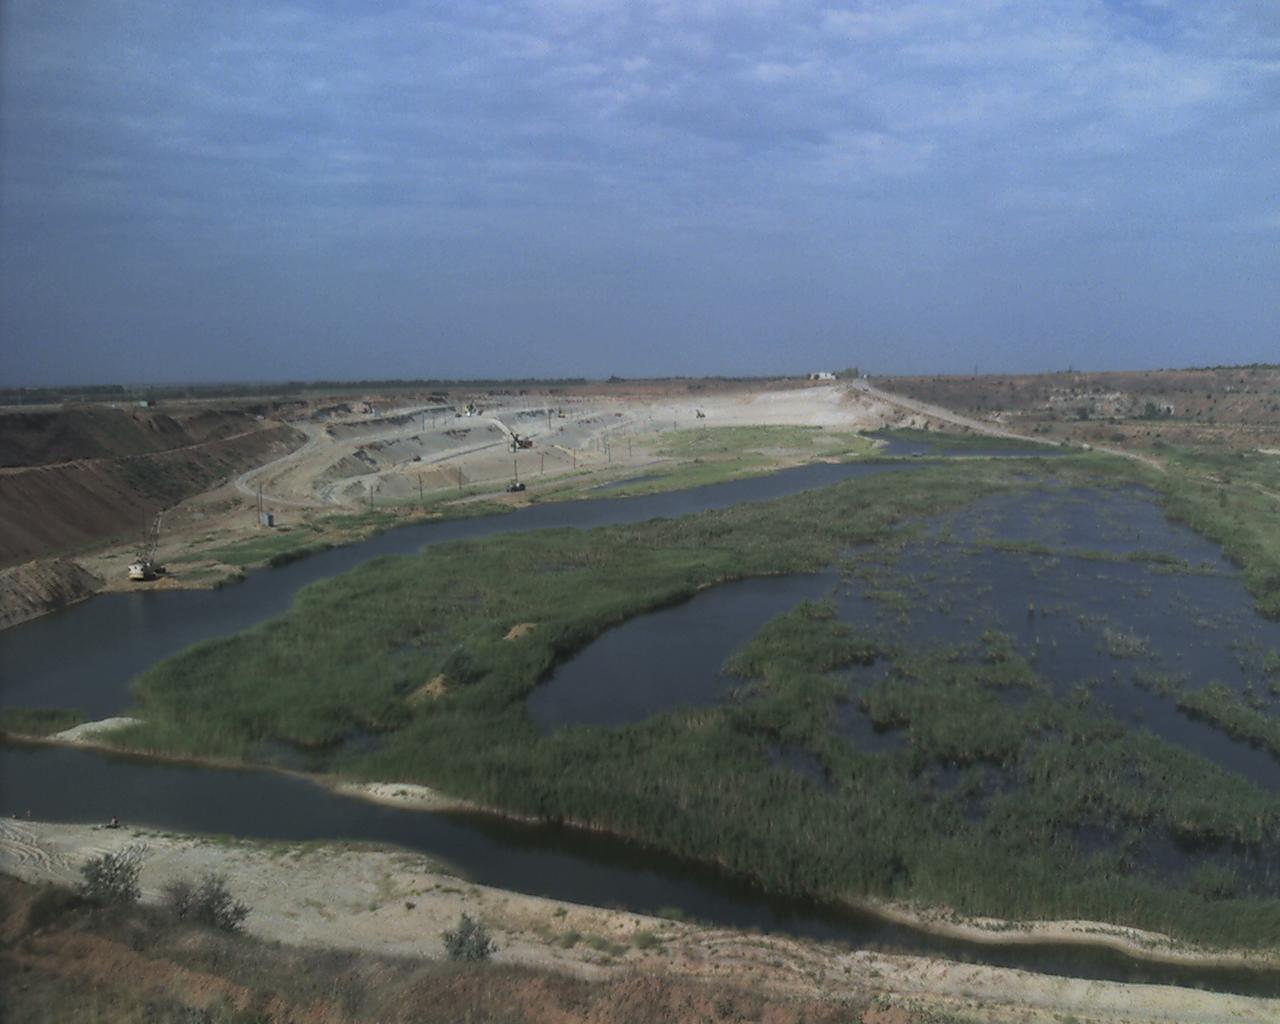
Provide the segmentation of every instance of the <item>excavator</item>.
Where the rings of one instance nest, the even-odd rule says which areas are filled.
[[[156,513],[153,521],[145,532],[136,559],[128,568],[128,579],[135,581],[146,581],[153,580],[166,571],[164,566],[155,562],[163,511]]]

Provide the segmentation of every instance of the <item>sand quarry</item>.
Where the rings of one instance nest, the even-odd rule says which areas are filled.
[[[255,494],[260,486],[270,503],[291,506],[360,505],[407,498],[430,493],[482,485],[501,490],[515,475],[530,483],[578,472],[618,475],[662,461],[652,450],[660,433],[698,427],[793,425],[849,430],[873,429],[905,420],[902,408],[890,400],[842,385],[828,385],[708,392],[681,391],[524,396],[478,395],[468,401],[476,411],[459,415],[456,407],[436,404],[392,408],[371,416],[307,424],[308,442],[301,450],[241,476],[236,483],[242,494]],[[511,433],[532,441],[533,447],[511,452]]]
[[[332,535],[325,516],[376,509],[408,517],[418,512],[420,500],[451,513],[465,513],[465,502],[481,500],[519,506],[563,487],[584,488],[658,471],[678,461],[663,453],[663,435],[705,427],[802,426],[837,432],[867,431],[889,426],[937,426],[946,421],[937,412],[877,391],[863,382],[778,381],[753,383],[626,382],[516,394],[459,391],[442,396],[379,398],[318,405],[287,423],[306,437],[299,447],[165,511],[157,558],[170,565],[170,575],[143,585],[155,589],[212,586],[226,571],[205,552],[274,533],[259,525],[258,506],[274,516],[276,536],[305,522],[320,541],[347,542],[351,536]],[[126,577],[138,545],[127,542],[76,555],[74,563],[98,581],[78,594],[140,588]],[[57,595],[45,560],[7,571],[32,577],[32,586]],[[803,461],[812,454],[776,450],[764,453],[779,467]],[[954,417],[953,423],[990,433],[1003,433],[998,426]],[[506,487],[518,477],[528,490],[509,494]],[[512,434],[533,443],[512,452]]]

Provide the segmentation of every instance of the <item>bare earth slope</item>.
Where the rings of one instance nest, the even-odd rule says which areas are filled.
[[[211,487],[247,468],[282,454],[301,443],[303,437],[289,426],[258,421],[247,413],[198,411],[187,416],[152,415],[102,408],[89,413],[13,413],[0,418],[0,566],[128,534],[139,534],[154,513]]]
[[[72,561],[63,559],[35,560],[34,561],[0,570],[0,629],[37,617],[49,611],[75,603],[96,593],[103,581]]]

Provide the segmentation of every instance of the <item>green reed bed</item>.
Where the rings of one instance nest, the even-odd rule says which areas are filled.
[[[234,637],[202,643],[146,672],[134,685],[144,724],[118,736],[130,748],[241,759],[271,743],[331,749],[333,768],[351,777],[420,782],[518,814],[590,824],[722,867],[769,890],[822,899],[882,897],[1014,918],[1081,916],[1143,926],[1206,942],[1269,945],[1280,935],[1280,900],[1252,895],[1227,872],[1170,881],[1133,869],[1123,848],[1090,849],[1077,835],[1082,826],[1145,839],[1172,834],[1184,841],[1262,847],[1280,839],[1278,800],[1193,754],[1121,724],[1087,696],[1059,701],[1003,634],[989,630],[966,648],[908,647],[839,622],[832,602],[811,602],[766,624],[726,667],[740,678],[733,697],[711,708],[677,710],[620,728],[575,726],[540,735],[525,710],[525,698],[555,665],[612,626],[728,579],[829,567],[852,545],[899,546],[921,516],[957,509],[985,495],[1037,485],[1032,472],[1068,485],[1129,483],[1128,467],[1092,456],[1067,460],[932,464],[782,499],[676,519],[583,531],[550,530],[441,545],[414,556],[382,559],[301,591],[287,615]],[[844,737],[839,720],[852,711],[902,738],[897,748],[873,753]],[[804,753],[821,769],[818,779],[792,769],[776,755],[783,750]],[[881,681],[851,689],[850,675],[871,662],[889,669]],[[343,749],[344,737],[380,733],[378,750]],[[534,623],[519,639],[506,639],[513,625]],[[918,601],[928,586],[918,582],[903,597]]]

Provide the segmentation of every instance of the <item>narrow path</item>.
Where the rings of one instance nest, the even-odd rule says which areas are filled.
[[[307,434],[308,438],[304,445],[295,450],[243,473],[235,479],[234,484],[237,490],[252,498],[257,498],[258,490],[253,484],[264,474],[270,471],[284,468],[286,464],[299,460],[315,451],[321,441],[321,429],[312,425],[308,424],[296,427]],[[264,490],[263,497],[275,504],[306,508],[323,507],[324,501],[301,501],[287,498],[274,494],[267,494]]]

